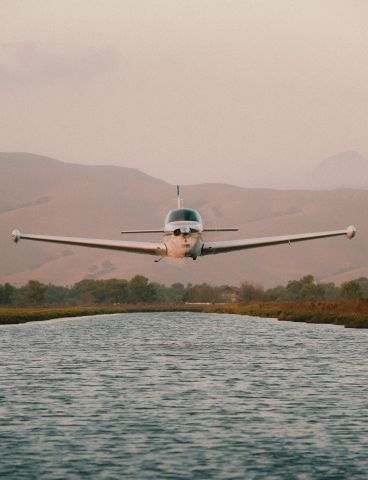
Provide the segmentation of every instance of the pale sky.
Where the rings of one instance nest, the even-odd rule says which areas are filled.
[[[133,167],[173,183],[225,182],[240,185],[267,186],[312,167],[326,157],[345,150],[355,150],[368,154],[368,0],[0,0],[0,7],[0,151],[25,151],[47,155],[69,162],[92,164],[112,164]]]

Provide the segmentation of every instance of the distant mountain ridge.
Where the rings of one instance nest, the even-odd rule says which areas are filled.
[[[10,231],[15,228],[31,233],[80,236],[119,239],[121,229],[152,228],[161,227],[166,214],[176,203],[174,186],[135,169],[111,166],[91,166],[66,163],[46,157],[23,153],[0,153],[0,282],[24,283],[32,278],[57,284],[71,284],[83,278],[129,278],[138,273],[146,275],[151,279],[163,283],[182,282],[223,284],[228,283],[236,285],[245,280],[262,283],[269,286],[311,273],[318,279],[340,281],[368,274],[368,246],[365,238],[368,228],[366,210],[368,190],[346,189],[327,191],[248,189],[222,184],[206,184],[183,186],[182,191],[186,205],[199,210],[207,226],[238,226],[241,230],[235,234],[208,234],[208,239],[235,238],[307,232],[344,227],[354,223],[358,228],[358,237],[352,241],[344,239],[329,239],[290,246],[282,246],[201,258],[196,261],[165,259],[158,264],[154,263],[152,257],[84,248],[60,246],[23,241],[16,245],[10,240]],[[143,238],[155,240],[162,237],[153,235]]]
[[[345,151],[332,156],[320,162],[318,166],[305,175],[299,180],[298,185],[303,188],[314,189],[354,188],[368,188],[368,159],[356,151]]]

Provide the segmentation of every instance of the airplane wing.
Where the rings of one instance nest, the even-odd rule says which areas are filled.
[[[356,228],[350,225],[347,229],[341,230],[304,234],[300,234],[280,236],[256,238],[250,239],[230,240],[211,242],[205,242],[203,246],[201,255],[206,255],[223,253],[246,249],[256,248],[275,245],[298,242],[303,241],[344,235],[352,239],[356,233]]]
[[[101,239],[55,236],[24,234],[18,230],[14,230],[11,235],[14,242],[18,242],[21,239],[55,243],[89,247],[122,251],[136,253],[164,256],[166,255],[166,245],[163,243],[158,243],[134,241],[107,240]]]

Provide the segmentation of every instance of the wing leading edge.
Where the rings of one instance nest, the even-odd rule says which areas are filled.
[[[164,243],[158,243],[134,241],[105,240],[101,239],[71,237],[53,236],[42,235],[24,234],[15,229],[12,233],[12,240],[17,243],[21,239],[55,243],[71,245],[106,249],[130,252],[134,253],[147,254],[159,256],[166,256],[166,247]]]
[[[256,238],[250,239],[231,240],[225,241],[205,242],[202,249],[202,255],[206,255],[223,253],[247,249],[283,244],[310,240],[344,235],[351,239],[356,235],[356,228],[350,225],[347,229],[341,230],[303,234]]]

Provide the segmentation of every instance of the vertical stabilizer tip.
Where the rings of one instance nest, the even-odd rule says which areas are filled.
[[[348,227],[346,233],[347,237],[350,239],[354,238],[356,234],[356,228],[352,225]]]
[[[11,236],[12,240],[16,243],[21,239],[21,234],[19,230],[16,229],[12,231]]]

